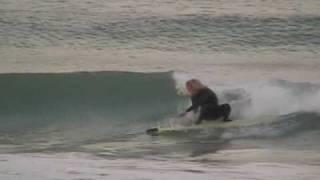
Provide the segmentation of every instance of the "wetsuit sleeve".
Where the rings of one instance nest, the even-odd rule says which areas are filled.
[[[192,104],[188,109],[187,107],[186,112],[191,112],[189,111],[195,110],[199,107],[199,103],[197,102],[199,98],[195,97],[193,97],[191,98]]]
[[[193,110],[194,109],[195,109],[194,105],[192,105],[188,108],[187,108],[185,112],[189,112]]]

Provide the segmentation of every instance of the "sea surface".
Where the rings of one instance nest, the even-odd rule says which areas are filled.
[[[75,180],[126,179],[130,180],[179,179],[220,179],[225,180],[242,179],[317,180],[320,176],[320,0],[151,0],[0,0],[0,179],[9,180]],[[184,131],[166,135],[150,136],[145,133],[146,129],[159,126],[180,126],[194,117],[191,113],[185,118],[178,118],[177,114],[185,110],[190,104],[183,85],[190,78],[198,78],[217,93],[221,103],[230,103],[232,108],[231,118],[244,124],[236,127],[203,129],[195,132]],[[248,120],[256,122],[248,126],[244,123]]]

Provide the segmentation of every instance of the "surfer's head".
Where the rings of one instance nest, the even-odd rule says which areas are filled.
[[[206,86],[202,84],[200,80],[196,79],[191,79],[187,81],[186,84],[186,88],[188,92],[192,95],[196,94],[198,91],[204,88],[206,88]]]

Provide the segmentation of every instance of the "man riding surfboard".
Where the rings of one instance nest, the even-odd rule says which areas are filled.
[[[214,120],[218,119],[222,117],[224,122],[232,121],[229,119],[230,111],[231,113],[231,108],[229,104],[223,104],[219,105],[217,96],[216,95],[211,89],[204,85],[199,80],[195,79],[191,79],[186,82],[186,88],[190,96],[192,104],[186,111],[180,114],[180,116],[184,116],[185,115],[189,112],[193,111],[194,113],[198,112],[198,111],[200,107],[200,111],[199,116],[196,122],[196,124],[200,124],[204,119],[207,120]]]

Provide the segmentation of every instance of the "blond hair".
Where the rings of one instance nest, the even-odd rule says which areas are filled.
[[[207,88],[200,80],[196,79],[191,79],[187,81],[186,84],[187,89],[191,90],[191,94],[195,94],[200,90],[206,88]]]

